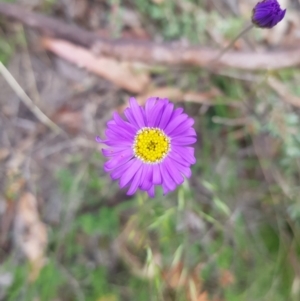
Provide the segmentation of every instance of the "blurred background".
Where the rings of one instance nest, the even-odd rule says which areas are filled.
[[[141,45],[171,45],[180,52],[181,47],[199,47],[199,51],[216,53],[229,44],[249,22],[255,1],[225,0],[1,0],[0,7],[0,300],[7,301],[294,301],[300,301],[300,110],[300,3],[296,0],[281,0],[281,7],[288,9],[285,19],[271,30],[254,29],[238,40],[222,58],[222,64],[213,64],[203,56],[200,63],[183,65],[176,61],[159,63],[160,58],[137,59]],[[103,171],[104,158],[94,140],[95,135],[104,136],[105,125],[115,110],[122,114],[130,96],[135,96],[142,104],[148,96],[168,97],[195,119],[198,141],[195,146],[197,162],[193,167],[193,176],[174,192],[165,197],[159,188],[155,199],[149,199],[143,192],[130,197]],[[127,53],[115,46],[121,55],[103,54],[96,38],[130,40],[131,51]],[[120,56],[132,56],[127,60]]]

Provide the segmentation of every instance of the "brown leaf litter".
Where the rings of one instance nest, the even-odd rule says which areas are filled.
[[[31,272],[29,276],[29,280],[33,281],[37,278],[41,269],[44,265],[46,260],[45,255],[46,248],[47,244],[47,232],[45,224],[41,221],[37,207],[37,201],[34,195],[29,192],[24,192],[20,198],[18,203],[17,208],[14,225],[14,237],[15,243],[18,247],[18,248],[28,260],[31,266]]]
[[[48,38],[43,38],[42,43],[46,50],[50,51],[72,63],[76,64],[79,67],[84,68],[89,71],[110,81],[120,87],[133,93],[139,93],[145,90],[145,88],[150,84],[150,78],[147,73],[135,69],[133,64],[121,62],[114,59],[100,56],[96,56],[89,50],[66,41]]]

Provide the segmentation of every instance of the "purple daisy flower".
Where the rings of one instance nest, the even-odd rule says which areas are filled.
[[[183,113],[183,108],[174,109],[174,104],[165,99],[154,97],[147,99],[145,108],[138,105],[134,97],[130,98],[130,107],[125,110],[124,113],[128,121],[123,120],[117,113],[114,113],[113,119],[107,123],[106,140],[101,140],[99,136],[95,138],[98,143],[106,144],[108,148],[102,150],[104,156],[111,158],[104,166],[104,170],[110,173],[112,179],[115,180],[119,179],[119,186],[122,188],[129,185],[128,195],[132,195],[139,189],[148,192],[150,197],[154,197],[155,191],[155,185],[161,185],[165,194],[173,190],[184,181],[184,176],[188,178],[191,174],[190,166],[196,162],[194,154],[194,147],[188,146],[196,142],[196,132],[192,127],[194,120]]]
[[[262,1],[257,3],[252,12],[252,23],[261,28],[272,28],[284,18],[286,11],[286,9],[282,10],[277,0],[264,0]]]

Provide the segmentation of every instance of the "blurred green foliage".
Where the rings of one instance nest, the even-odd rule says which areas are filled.
[[[2,63],[6,63],[8,61],[12,54],[14,50],[14,45],[13,47],[11,41],[7,41],[6,39],[0,38],[0,60]]]

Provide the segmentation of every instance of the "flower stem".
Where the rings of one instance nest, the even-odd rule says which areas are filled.
[[[216,61],[220,59],[234,44],[237,40],[249,31],[254,27],[254,24],[251,24],[249,25],[243,30],[231,41],[229,45],[224,48],[213,61]]]

